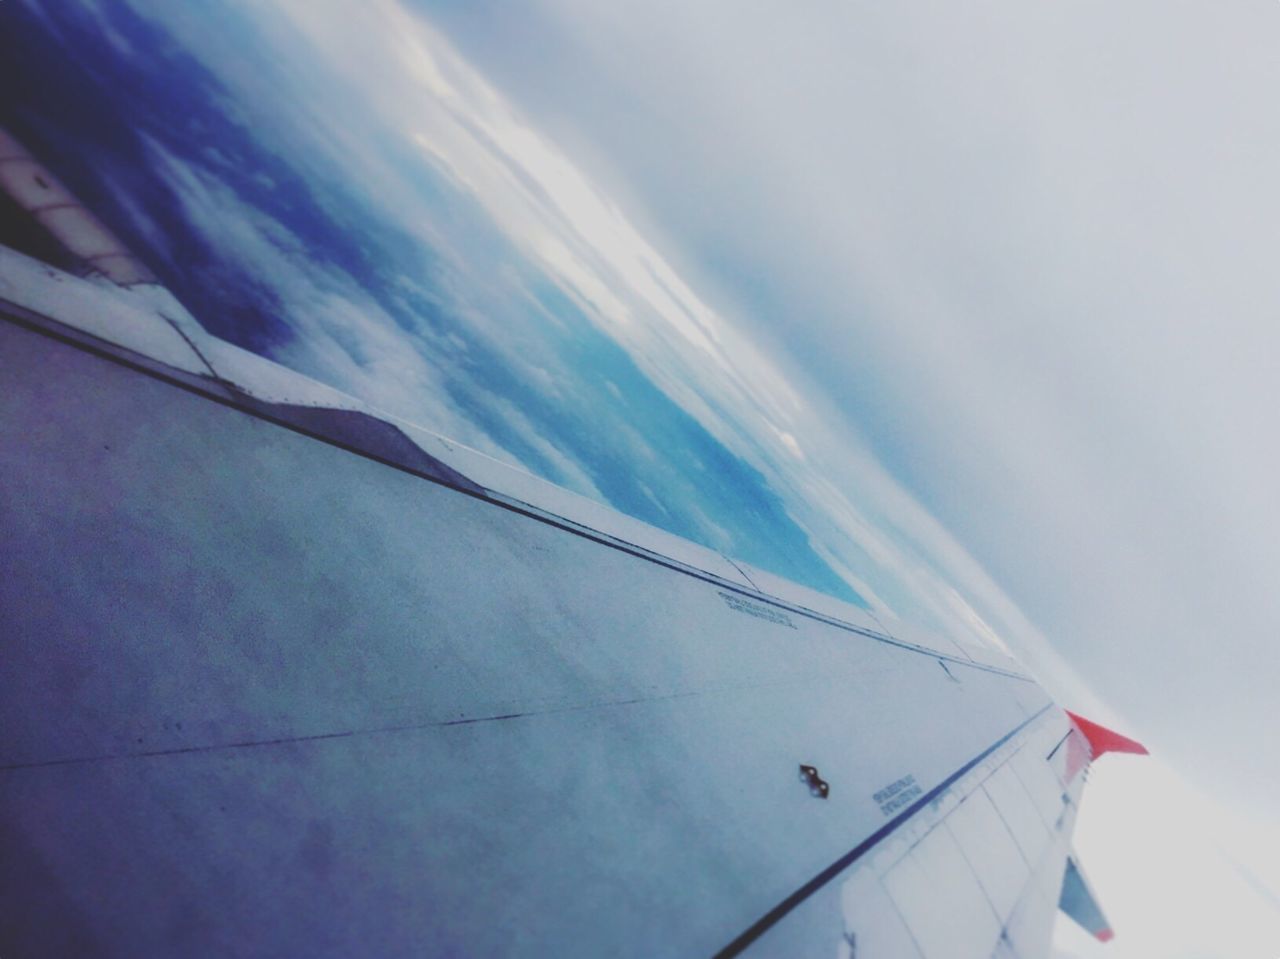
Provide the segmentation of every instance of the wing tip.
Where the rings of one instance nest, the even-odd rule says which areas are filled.
[[[1138,755],[1150,755],[1149,751],[1142,743],[1118,733],[1068,710],[1067,715],[1078,730],[1084,735],[1090,746],[1092,758],[1096,759],[1107,752],[1126,753]]]

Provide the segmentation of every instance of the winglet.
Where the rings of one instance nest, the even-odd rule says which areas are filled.
[[[1059,905],[1060,909],[1086,931],[1102,943],[1108,942],[1114,938],[1114,933],[1073,853],[1066,860]]]
[[[1147,748],[1137,741],[1122,735],[1067,710],[1068,715],[1076,727],[1085,737],[1089,743],[1092,758],[1096,759],[1108,752],[1119,752],[1143,755],[1149,755]]]

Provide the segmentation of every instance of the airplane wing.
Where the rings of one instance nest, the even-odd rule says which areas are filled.
[[[997,653],[885,627],[865,612],[642,524],[395,418],[204,333],[166,292],[145,278],[126,289],[0,247],[0,850],[0,951],[3,955],[644,956],[1046,957],[1059,901],[1090,902],[1069,843],[1093,741],[1016,663]]]

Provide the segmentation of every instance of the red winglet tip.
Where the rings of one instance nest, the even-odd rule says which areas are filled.
[[[1108,752],[1120,752],[1141,755],[1149,755],[1147,748],[1137,741],[1122,735],[1067,710],[1067,714],[1089,743],[1092,756],[1095,759]]]
[[[1107,928],[1097,932],[1095,936],[1098,940],[1105,943],[1111,941],[1114,937],[1114,933],[1111,929]]]

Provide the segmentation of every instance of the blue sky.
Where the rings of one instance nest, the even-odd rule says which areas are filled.
[[[155,3],[83,5],[63,22],[87,25],[103,61],[138,68],[115,99],[151,132],[90,172],[133,241],[168,256],[171,281],[210,327],[402,415],[682,534],[897,617],[978,641],[999,636],[1071,702],[1138,733],[1175,771],[1097,773],[1080,837],[1096,885],[1118,875],[1165,898],[1198,889],[1209,913],[1245,908],[1230,955],[1276,955],[1277,911],[1250,888],[1276,885],[1276,808],[1280,807],[1280,755],[1270,746],[1280,618],[1276,411],[1280,406],[1279,274],[1272,265],[1280,216],[1277,4],[987,4],[975,9],[936,4],[604,4],[565,0],[508,5],[371,2],[360,7],[286,0],[218,9]],[[1118,955],[1217,955],[1222,928],[1138,920],[1157,897],[1115,887]],[[174,69],[221,106],[221,128],[180,129],[207,105],[152,99],[157,78]],[[1245,883],[1220,850],[1253,854]],[[143,42],[158,35],[176,42],[163,59]]]

